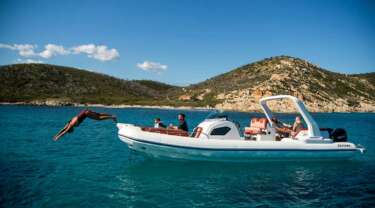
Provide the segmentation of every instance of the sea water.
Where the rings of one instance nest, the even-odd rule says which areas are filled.
[[[367,148],[366,153],[349,161],[325,162],[275,162],[229,163],[166,161],[147,158],[130,151],[118,138],[115,124],[110,120],[100,122],[87,119],[71,134],[66,135],[57,142],[52,141],[53,136],[62,128],[69,119],[78,113],[83,108],[69,107],[0,106],[0,207],[228,207],[232,208],[239,207],[375,207],[375,113],[318,113],[312,114],[321,127],[344,127],[348,132],[350,141],[356,144],[361,144]],[[120,109],[104,108],[91,108],[93,110],[117,115],[119,122],[132,123],[144,126],[152,126],[154,117],[160,117],[165,124],[176,123],[178,113],[182,112],[186,114],[190,130],[209,114],[210,111],[145,109],[137,108]],[[251,117],[263,115],[254,113],[242,113],[230,112],[230,118],[239,122],[242,128],[248,124]],[[280,118],[292,122],[294,114],[280,114]]]

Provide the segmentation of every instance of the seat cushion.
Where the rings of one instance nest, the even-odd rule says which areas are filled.
[[[250,135],[259,134],[263,131],[259,128],[253,127],[246,127],[244,133],[246,135]]]
[[[251,127],[263,129],[266,129],[268,123],[268,119],[266,118],[254,118],[251,120],[250,127]]]
[[[170,135],[183,136],[189,136],[188,132],[182,130],[176,129],[171,129],[159,128],[147,127],[143,127],[142,130],[145,131],[155,133],[166,134]]]
[[[264,131],[267,127],[268,121],[266,118],[253,118],[250,123],[250,127],[246,127],[244,131],[244,134],[247,135],[251,135],[260,134],[264,132]]]

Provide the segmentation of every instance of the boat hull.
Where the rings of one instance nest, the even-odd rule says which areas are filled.
[[[288,160],[295,161],[307,160],[311,161],[332,160],[340,160],[353,158],[357,151],[354,149],[345,149],[340,150],[332,149],[310,149],[272,148],[207,148],[187,146],[183,146],[168,144],[163,144],[131,137],[123,135],[119,135],[119,137],[123,142],[127,143],[129,148],[137,152],[156,158],[172,160],[183,160],[206,161],[250,162],[267,160],[272,161]]]

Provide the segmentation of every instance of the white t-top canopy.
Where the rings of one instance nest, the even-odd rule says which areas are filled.
[[[273,96],[267,97],[260,99],[260,104],[265,114],[271,125],[274,123],[270,120],[273,116],[272,112],[268,106],[267,107],[267,102],[271,100],[277,100],[288,99],[292,101],[299,112],[305,121],[307,125],[308,129],[308,135],[311,137],[319,137],[320,135],[320,131],[319,127],[313,118],[307,110],[305,106],[302,101],[297,98],[293,96],[287,95],[276,95],[278,96]]]

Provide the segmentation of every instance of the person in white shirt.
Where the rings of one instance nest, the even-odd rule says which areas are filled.
[[[155,118],[154,123],[154,128],[166,128],[166,126],[161,122],[160,118]]]

